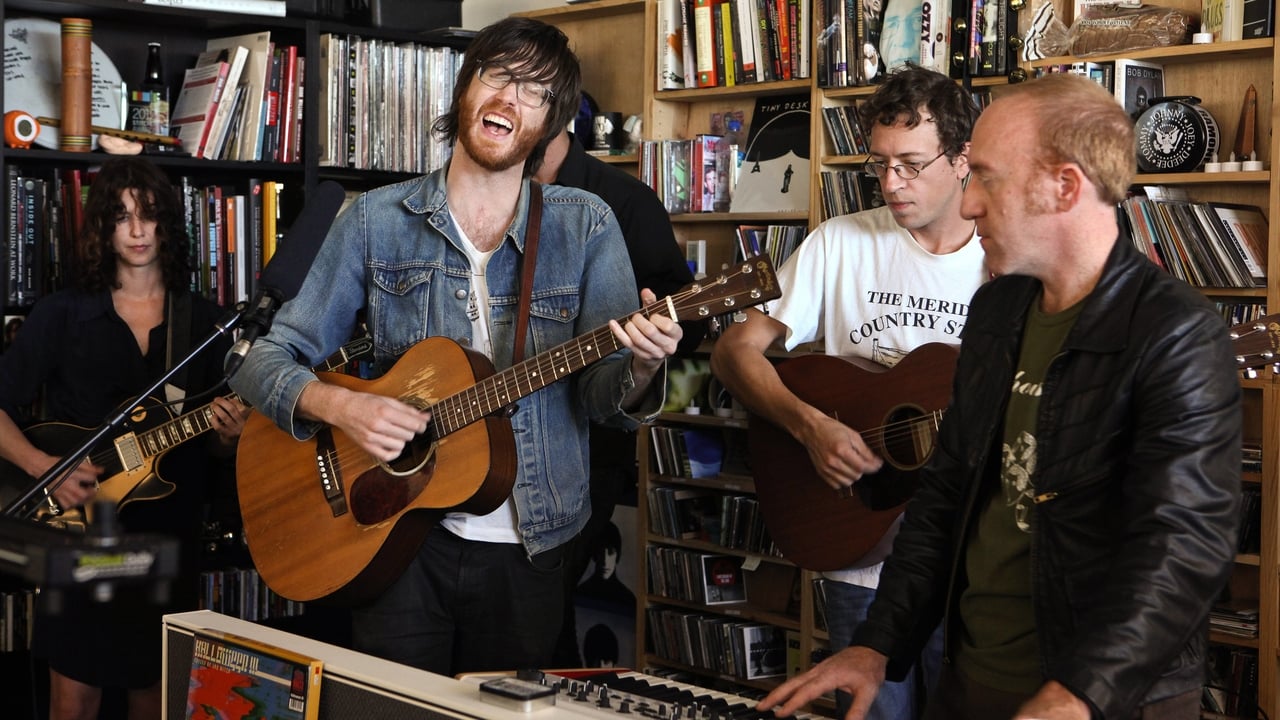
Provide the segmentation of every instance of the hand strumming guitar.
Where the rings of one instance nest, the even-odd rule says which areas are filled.
[[[430,413],[414,407],[395,398],[352,390],[320,381],[308,384],[299,396],[298,409],[301,417],[324,422],[341,430],[364,450],[380,461],[390,462],[400,455],[406,444],[416,436],[426,431]]]
[[[858,433],[800,398],[783,384],[776,369],[765,353],[786,338],[787,326],[754,309],[746,310],[746,322],[732,323],[718,340],[712,356],[712,370],[734,397],[756,414],[768,419],[776,426],[787,429],[808,451],[814,468],[824,482],[837,490],[848,487],[865,475],[879,470],[883,462],[867,445]]]

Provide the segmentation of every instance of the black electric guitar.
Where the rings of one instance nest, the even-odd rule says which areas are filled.
[[[176,416],[162,403],[152,398],[145,398],[134,407],[124,428],[113,438],[104,438],[101,445],[90,452],[90,459],[104,470],[95,499],[113,502],[118,510],[133,502],[161,499],[169,495],[177,488],[173,483],[159,476],[156,466],[163,455],[179,445],[202,435],[212,429],[212,403]],[[94,429],[66,423],[48,422],[30,426],[23,431],[28,440],[39,449],[51,455],[61,456],[78,448]],[[56,513],[45,503],[41,494],[39,503],[28,516],[66,528],[81,530],[94,519],[92,506],[73,508]],[[0,458],[0,500],[5,506],[31,485],[33,479],[10,462]],[[316,370],[331,371],[372,353],[372,341],[366,336],[348,343],[318,366]],[[233,392],[225,397],[237,399]]]

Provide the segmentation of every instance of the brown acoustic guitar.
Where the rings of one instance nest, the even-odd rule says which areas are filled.
[[[1269,365],[1280,366],[1280,314],[1265,315],[1253,321],[1238,324],[1231,327],[1229,331],[1237,366],[1243,370],[1250,370]]]
[[[820,571],[842,569],[858,563],[892,525],[916,488],[915,473],[932,455],[938,422],[949,399],[958,349],[945,344],[928,344],[914,350],[890,370],[869,361],[818,355],[788,359],[777,366],[784,384],[803,400],[823,410],[860,432],[869,447],[887,461],[882,470],[855,483],[851,493],[839,493],[818,478],[805,448],[788,432],[754,415],[750,421],[751,461],[760,508],[769,532],[785,557],[803,568]],[[1236,365],[1243,370],[1280,364],[1280,317],[1280,313],[1230,327]]]
[[[757,416],[749,418],[750,461],[761,513],[771,537],[785,557],[800,567],[816,571],[837,570],[855,565],[872,549],[895,521],[916,489],[916,474],[932,454],[942,413],[949,401],[958,351],[957,347],[934,342],[914,349],[890,369],[868,360],[814,354],[787,359],[776,366],[784,385],[801,399],[858,431],[870,449],[886,460],[880,472],[862,478],[844,493],[833,489],[819,477],[805,447],[787,431]]]
[[[395,397],[432,412],[428,431],[409,443],[399,458],[385,464],[372,457],[338,429],[325,428],[309,441],[297,441],[257,411],[249,418],[237,452],[237,486],[246,542],[261,578],[278,594],[294,600],[346,604],[371,598],[398,577],[443,512],[455,510],[481,514],[494,510],[509,496],[516,474],[515,443],[507,414],[516,401],[622,349],[607,325],[496,373],[488,359],[444,337],[431,337],[410,348],[383,377],[367,381],[344,375],[323,374],[323,380],[354,390]],[[708,318],[779,297],[773,265],[766,256],[756,256],[640,310],[648,316],[662,315],[679,320]]]

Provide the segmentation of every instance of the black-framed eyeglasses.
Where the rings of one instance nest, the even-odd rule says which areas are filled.
[[[519,80],[509,68],[501,65],[490,63],[485,63],[480,66],[478,77],[481,82],[487,86],[496,90],[502,90],[513,82],[517,83],[517,97],[520,103],[531,108],[539,108],[544,106],[555,96],[554,92],[542,84],[526,80]]]
[[[902,164],[890,166],[885,161],[866,161],[861,165],[865,171],[875,174],[879,178],[883,179],[887,174],[888,170],[892,169],[899,177],[905,180],[912,180],[916,178],[929,166],[946,154],[945,150],[924,164]]]

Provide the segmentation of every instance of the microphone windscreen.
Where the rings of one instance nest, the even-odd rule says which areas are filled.
[[[345,198],[344,188],[335,181],[325,181],[318,185],[287,232],[262,272],[259,283],[260,288],[275,290],[280,294],[282,301],[290,300],[297,294]]]

